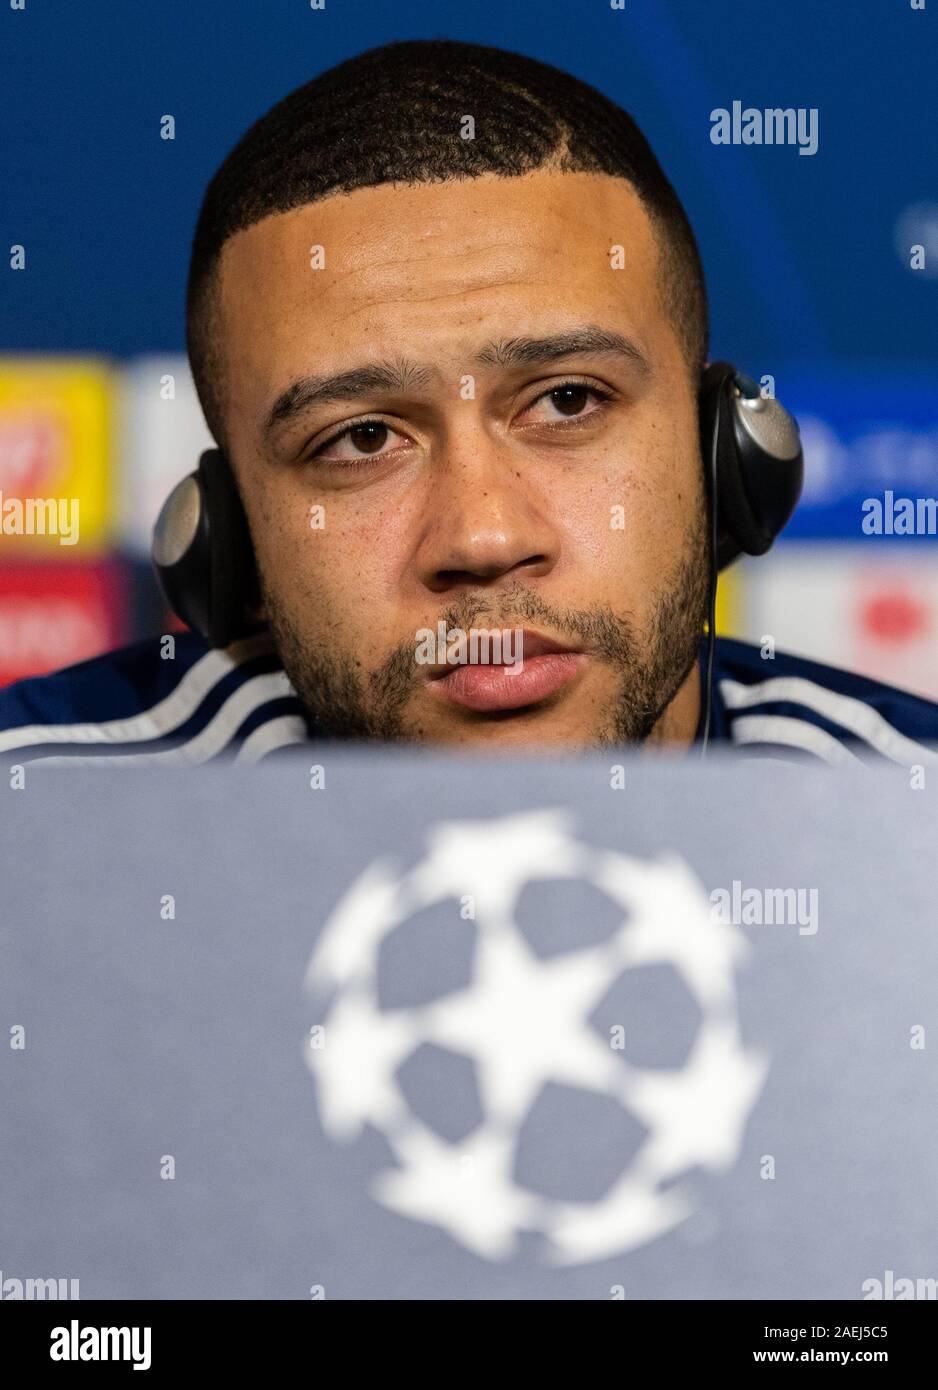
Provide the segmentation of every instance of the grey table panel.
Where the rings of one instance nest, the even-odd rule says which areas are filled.
[[[324,789],[310,789],[308,759],[252,770],[210,767],[195,774],[29,770],[25,790],[0,794],[0,1037],[22,1025],[27,1046],[0,1048],[0,1268],[2,1279],[79,1278],[82,1298],[307,1298],[320,1287],[327,1298],[862,1298],[870,1280],[938,1278],[936,1039],[938,1027],[938,790],[913,790],[904,768],[834,774],[825,770],[626,761],[623,790],[610,789],[610,758],[505,762],[327,751]],[[800,888],[815,921],[728,925],[712,957],[685,949],[705,933],[711,892]],[[616,1054],[607,1039],[621,1022],[627,1044]],[[322,1025],[325,1048],[310,1048],[310,1029]],[[477,916],[460,915],[468,893]]]

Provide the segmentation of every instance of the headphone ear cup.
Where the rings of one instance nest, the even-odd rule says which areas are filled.
[[[184,478],[166,499],[153,531],[152,557],[159,582],[169,606],[185,623],[200,633],[214,647],[223,647],[255,628],[247,609],[258,597],[252,545],[246,519],[228,461],[218,449],[203,453],[197,471]]]
[[[188,626],[205,636],[210,624],[210,576],[211,560],[206,499],[198,469],[181,480],[166,498],[153,529],[151,555],[159,586],[170,609]]]
[[[225,455],[219,450],[208,450],[201,456],[199,470],[205,494],[210,549],[208,624],[204,635],[213,647],[225,647],[257,626],[249,617],[247,608],[259,598],[252,544],[246,518],[231,468]]]
[[[712,491],[712,455],[716,431],[716,489],[720,538],[717,561],[721,570],[742,552],[756,556],[765,553],[788,521],[800,496],[803,479],[803,457],[797,423],[778,401],[763,397],[755,383],[739,374],[731,364],[720,362],[709,365],[702,376],[700,398],[701,444],[708,485]]]

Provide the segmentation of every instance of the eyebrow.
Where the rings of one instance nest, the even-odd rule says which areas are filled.
[[[295,418],[312,406],[352,400],[373,394],[401,392],[439,376],[439,368],[402,359],[359,366],[336,374],[307,375],[291,384],[277,399],[266,417],[263,430],[265,436],[284,423]],[[651,370],[648,358],[633,340],[616,331],[589,324],[565,332],[538,337],[515,337],[490,342],[470,360],[473,364],[506,366],[543,365],[574,355],[614,355],[624,358],[644,378]]]
[[[572,355],[616,355],[624,357],[644,376],[650,373],[650,365],[647,357],[633,340],[617,332],[594,325],[586,325],[566,332],[537,338],[521,337],[492,342],[477,355],[475,361],[481,364],[513,365],[532,364],[539,365]]]

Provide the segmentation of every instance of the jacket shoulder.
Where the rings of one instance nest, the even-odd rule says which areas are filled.
[[[250,637],[225,649],[210,649],[200,637],[189,632],[149,639],[44,676],[22,681],[0,691],[0,753],[19,753],[31,757],[62,753],[146,753],[190,743],[193,757],[213,754],[275,716],[296,715],[298,705],[267,634]]]
[[[174,635],[174,651],[171,660],[164,657],[165,646],[161,638],[148,639],[42,676],[25,679],[0,690],[0,730],[8,730],[18,725],[71,723],[133,717],[155,704],[177,686],[184,675],[208,650],[203,642],[191,633]]]
[[[938,743],[938,702],[866,676],[783,651],[765,659],[759,646],[721,637],[717,642],[717,680],[724,702],[730,711],[769,711],[808,718],[849,741],[883,743],[890,728],[909,740]]]

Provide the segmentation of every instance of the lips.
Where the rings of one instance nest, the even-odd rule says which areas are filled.
[[[463,664],[453,667],[437,666],[430,672],[427,687],[432,696],[475,711],[496,712],[521,708],[544,701],[557,693],[573,679],[587,662],[586,654],[531,630],[523,630],[522,660],[513,665],[491,663]]]

